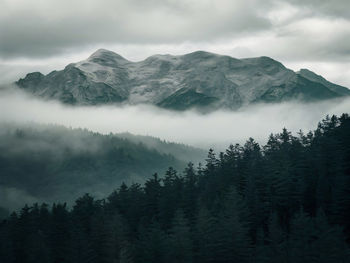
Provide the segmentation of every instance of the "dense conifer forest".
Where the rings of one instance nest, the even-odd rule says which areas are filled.
[[[169,167],[164,176],[154,175],[143,184],[123,184],[105,199],[99,200],[88,194],[80,197],[71,208],[63,203],[26,205],[18,213],[13,213],[0,224],[0,263],[38,263],[91,262],[105,263],[126,262],[155,263],[206,262],[217,263],[221,262],[294,263],[303,262],[350,263],[349,245],[350,241],[350,116],[344,113],[341,117],[327,117],[321,121],[315,131],[304,134],[301,130],[296,137],[285,128],[280,134],[271,134],[266,145],[262,147],[251,138],[243,145],[232,145],[224,152],[217,154],[210,148],[205,164],[195,167],[191,162],[183,172]]]

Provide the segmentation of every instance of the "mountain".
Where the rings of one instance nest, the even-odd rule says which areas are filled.
[[[113,103],[134,104],[145,103],[171,109],[183,110],[194,107],[224,108],[235,109],[248,104],[260,102],[278,102],[296,99],[304,101],[313,101],[340,97],[350,95],[350,89],[329,82],[322,77],[308,70],[303,70],[295,72],[285,67],[279,62],[267,57],[239,59],[207,52],[199,51],[180,56],[164,55],[155,55],[139,62],[132,62],[113,52],[100,48],[87,59],[79,62],[70,64],[60,71],[54,71],[46,75],[36,72],[30,73],[24,78],[16,82],[19,87],[37,96],[47,99],[55,99],[67,104],[88,105],[109,104]]]
[[[102,196],[118,187],[123,182],[135,182],[142,183],[147,178],[156,172],[161,175],[171,166],[182,172],[188,161],[196,163],[206,157],[206,151],[185,145],[165,142],[156,138],[126,134],[116,134],[104,135],[80,129],[70,129],[60,126],[34,124],[30,125],[14,125],[1,123],[0,127],[0,207],[12,209],[27,202],[53,202],[73,200],[83,193],[90,192],[97,196]]]

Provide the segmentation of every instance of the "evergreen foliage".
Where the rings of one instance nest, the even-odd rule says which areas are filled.
[[[0,262],[5,263],[43,262],[47,263],[72,262],[122,263],[127,262],[154,263],[159,262],[210,263],[233,262],[266,263],[287,263],[310,262],[345,263],[350,262],[350,118],[346,113],[339,117],[326,117],[314,132],[306,134],[300,132],[296,138],[286,128],[279,134],[271,135],[266,145],[262,147],[250,138],[244,146],[232,145],[223,153],[217,155],[210,149],[205,165],[195,169],[191,162],[181,174],[170,167],[163,178],[155,174],[143,184],[122,185],[105,200],[98,200],[87,194],[76,200],[75,205],[70,209],[64,204],[24,206],[18,213],[13,213],[0,223]]]

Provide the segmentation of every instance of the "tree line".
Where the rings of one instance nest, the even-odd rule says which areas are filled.
[[[98,262],[102,263],[129,262],[151,263],[164,262],[202,262],[219,263],[224,262],[289,263],[308,262],[343,263],[350,262],[350,120],[348,113],[341,116],[328,116],[319,123],[316,130],[305,134],[301,131],[295,136],[285,128],[281,133],[270,135],[266,145],[261,146],[251,138],[243,145],[232,145],[224,152],[217,154],[210,148],[204,165],[194,166],[191,162],[181,174],[170,167],[163,176],[154,175],[143,184],[122,185],[105,199],[99,200],[88,194],[77,199],[73,207],[60,203],[50,206],[43,204],[26,205],[18,213],[13,213],[0,224],[0,263],[29,263]]]

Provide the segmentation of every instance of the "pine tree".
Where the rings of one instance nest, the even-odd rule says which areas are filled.
[[[95,214],[91,222],[91,236],[90,238],[93,245],[93,248],[96,254],[96,262],[101,263],[106,263],[115,262],[119,254],[119,250],[113,225],[115,223],[110,216],[106,215],[102,210],[99,214]]]
[[[147,211],[147,215],[146,213],[147,218],[147,222],[152,222],[150,221],[154,218],[153,217],[158,220],[159,214],[159,202],[161,195],[161,178],[160,180],[157,173],[155,173],[152,178],[147,180],[145,184],[144,190],[145,192],[145,203],[144,211]]]
[[[139,239],[137,243],[136,250],[135,260],[140,263],[144,262],[161,263],[166,262],[166,257],[167,249],[169,245],[167,236],[165,232],[161,228],[157,221],[153,220],[151,224],[146,228],[141,227],[139,231]]]
[[[195,262],[217,262],[218,254],[219,254],[220,242],[218,232],[218,228],[219,224],[218,219],[211,215],[207,208],[201,207],[198,212],[196,228],[195,237]]]
[[[247,207],[243,199],[239,195],[235,189],[231,187],[224,200],[223,208],[219,216],[219,228],[218,233],[219,237],[217,242],[221,245],[218,249],[219,254],[217,258],[218,262],[249,262],[251,253],[252,243],[251,239],[249,237],[249,228],[252,224],[251,220],[251,216]]]
[[[66,204],[54,204],[52,208],[52,214],[50,226],[50,238],[51,256],[53,263],[59,263],[72,262],[71,257],[72,259],[72,253],[70,245],[71,245],[71,222],[69,212],[67,211]]]
[[[302,210],[292,219],[291,225],[290,234],[288,242],[288,255],[291,262],[299,263],[308,262],[313,262],[314,258],[312,246],[312,240],[314,233],[313,223],[311,218],[306,215]]]
[[[262,262],[281,263],[285,262],[289,262],[288,257],[288,251],[287,234],[280,225],[278,214],[274,212],[270,215],[268,227],[268,231],[267,244],[264,248],[265,250],[266,256]]]
[[[193,260],[193,249],[192,238],[188,221],[185,217],[184,211],[178,209],[173,220],[172,227],[169,232],[169,245],[167,249],[167,258],[166,262],[183,263],[191,263]]]
[[[340,226],[331,226],[328,222],[328,220],[323,210],[319,210],[316,217],[313,221],[314,227],[314,233],[312,246],[315,262],[326,263],[347,262],[350,260],[350,256],[348,253],[349,249],[345,241],[345,237],[342,230]]]
[[[11,233],[11,224],[13,224],[13,222],[4,220],[3,222],[0,222],[0,261],[4,263],[10,263],[14,262],[15,256],[14,254],[13,233]]]

